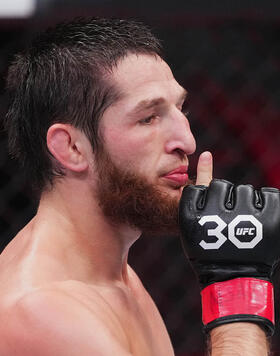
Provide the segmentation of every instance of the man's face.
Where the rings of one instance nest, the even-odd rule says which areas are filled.
[[[195,141],[191,132],[187,118],[182,112],[182,108],[186,94],[184,89],[176,82],[168,65],[161,58],[148,55],[131,55],[121,61],[112,73],[111,80],[121,94],[121,98],[106,110],[100,122],[100,130],[104,143],[103,151],[96,156],[99,175],[99,199],[106,216],[110,216],[115,210],[113,221],[126,222],[143,230],[156,230],[162,226],[164,221],[170,220],[169,224],[177,225],[177,209],[182,190],[188,181],[187,169],[188,165],[187,156],[195,151]],[[126,204],[128,209],[122,209],[122,218],[116,216],[119,207]],[[145,221],[141,222],[138,218],[142,216]],[[113,207],[111,213],[105,210]],[[126,213],[131,216],[125,218]]]

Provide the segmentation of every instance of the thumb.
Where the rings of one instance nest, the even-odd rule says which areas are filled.
[[[213,162],[212,155],[210,152],[206,151],[200,155],[198,162],[197,169],[197,174],[196,185],[203,185],[208,186],[210,183],[212,179],[213,173]]]

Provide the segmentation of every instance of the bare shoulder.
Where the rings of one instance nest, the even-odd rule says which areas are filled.
[[[128,276],[130,281],[130,285],[132,289],[133,289],[135,294],[143,300],[147,302],[145,303],[151,304],[151,305],[157,312],[157,307],[156,307],[154,302],[152,298],[146,289],[141,280],[137,274],[132,267],[128,265]]]
[[[11,306],[1,311],[2,316],[0,324],[0,334],[1,340],[5,340],[0,346],[0,354],[3,356],[15,356],[19,355],[38,356],[62,355],[73,356],[89,356],[96,355],[105,356],[114,354],[126,356],[131,355],[127,342],[126,337],[119,322],[113,313],[106,311],[106,306],[98,296],[93,293],[91,297],[96,298],[95,303],[87,303],[85,299],[80,297],[75,293],[71,292],[71,288],[63,286],[52,286],[31,291],[20,298]]]
[[[134,283],[138,284],[138,285],[143,287],[143,285],[139,277],[133,268],[130,265],[126,265],[128,266],[128,273],[129,279],[131,279]]]
[[[128,276],[134,287],[144,291],[147,293],[147,291],[143,284],[141,280],[134,269],[129,265],[128,266]]]

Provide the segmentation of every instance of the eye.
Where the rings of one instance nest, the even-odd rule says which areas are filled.
[[[183,103],[182,108],[181,110],[184,115],[185,115],[188,119],[190,115],[189,104],[189,100],[187,100]]]
[[[139,121],[140,124],[148,125],[152,124],[152,123],[157,117],[156,115],[152,115],[148,117]]]

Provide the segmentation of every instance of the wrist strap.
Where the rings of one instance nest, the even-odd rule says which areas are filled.
[[[272,283],[268,281],[255,278],[238,278],[226,281],[214,283],[206,287],[201,291],[202,305],[202,314],[203,324],[206,326],[219,318],[219,324],[221,324],[236,321],[253,321],[259,322],[263,318],[273,324],[275,323],[274,308],[274,296]]]

